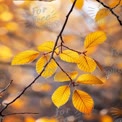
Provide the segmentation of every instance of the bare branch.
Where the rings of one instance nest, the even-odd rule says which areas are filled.
[[[64,45],[61,45],[64,47],[70,50],[78,53],[78,54],[82,54],[83,52],[78,51],[70,48]]]
[[[98,2],[103,5],[103,6],[109,10],[110,10],[110,12],[114,15],[121,26],[122,26],[122,20],[121,22],[120,17],[112,10],[116,7],[112,8],[111,8],[105,4],[101,1],[99,0],[95,0]],[[121,1],[122,0],[120,0],[119,4]],[[116,8],[118,6],[117,4]]]
[[[55,59],[54,57],[53,59],[61,70],[67,75],[71,82],[72,82],[72,80],[68,73],[65,71],[64,70],[60,65]]]
[[[5,117],[6,116],[19,115],[24,114],[22,115],[33,114],[38,114],[40,113],[35,113],[27,112],[23,112],[21,113],[13,113],[2,115]]]

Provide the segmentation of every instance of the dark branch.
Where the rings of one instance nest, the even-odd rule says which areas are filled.
[[[115,13],[113,9],[116,7],[112,8],[111,8],[105,4],[100,0],[95,0],[98,2],[103,5],[103,6],[109,10],[110,10],[110,12],[114,15],[121,26],[122,26],[122,21],[121,21],[119,16]],[[118,4],[122,1],[120,0]],[[117,4],[116,8],[118,6]]]
[[[70,50],[78,53],[79,54],[83,54],[83,52],[78,51],[70,48],[64,45],[61,45],[64,47]]]
[[[61,70],[65,73],[72,83],[72,80],[68,73],[65,71],[64,70],[60,65],[55,59],[54,57],[53,59]]]

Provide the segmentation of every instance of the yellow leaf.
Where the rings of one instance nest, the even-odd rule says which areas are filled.
[[[63,105],[67,102],[70,96],[70,87],[68,86],[60,86],[60,87],[56,89],[52,96],[52,100],[53,102],[58,108]]]
[[[84,3],[84,0],[77,0],[75,4],[75,6],[77,9],[81,9]],[[71,0],[72,4],[74,1],[75,0]]]
[[[0,14],[0,19],[3,21],[7,22],[12,20],[14,16],[10,11],[5,11]]]
[[[52,41],[49,41],[45,42],[37,47],[39,51],[44,52],[49,52],[53,51],[53,50],[55,43]],[[58,48],[54,51],[57,53],[59,53],[59,49]]]
[[[32,62],[34,60],[39,56],[39,52],[34,50],[29,50],[22,52],[18,54],[14,57],[12,61],[12,65],[20,65]]]
[[[106,40],[106,34],[102,31],[97,31],[92,33],[91,33],[86,36],[84,44],[85,48],[87,48],[95,46],[102,43]]]
[[[59,122],[56,118],[52,118],[44,117],[42,119],[42,117],[38,119],[34,122]],[[28,122],[30,122],[29,120]]]
[[[48,63],[48,64],[46,68],[45,67],[45,71],[42,73],[41,77],[42,76],[45,78],[51,77],[55,72],[57,68],[57,65],[53,59]],[[44,68],[45,64],[48,62],[49,58],[49,56],[43,56],[37,61],[36,66],[36,70],[38,74],[41,73]]]
[[[0,56],[0,60],[5,61],[6,61],[10,60],[13,55],[11,49],[6,46],[2,45],[0,45],[0,51],[1,49]]]
[[[79,58],[78,52],[77,54],[76,52],[69,50],[64,50],[59,56],[62,60],[68,62],[73,63],[77,63],[77,61]]]
[[[84,71],[87,72],[92,72],[96,69],[96,65],[95,61],[91,58],[86,56],[80,56],[79,60],[77,65],[79,69]]]
[[[63,72],[62,71],[57,73],[56,74],[54,78],[54,80],[59,82],[70,81],[69,77]],[[78,72],[76,71],[72,72],[67,72],[67,73],[71,78],[72,80],[76,78],[78,74]]]
[[[77,83],[86,84],[92,84],[90,85],[95,84],[103,84],[103,82],[95,76],[94,76],[90,74],[82,74],[84,75],[80,75],[76,81]]]
[[[87,49],[86,55],[90,55],[94,53],[97,49],[97,47],[91,47]]]
[[[110,11],[106,8],[103,8],[99,10],[96,15],[95,20],[97,22],[101,21],[102,20],[109,15]]]
[[[84,91],[76,90],[75,90],[72,97],[72,101],[75,108],[81,112],[86,113],[84,114],[88,114],[91,113],[94,106],[94,102],[91,96],[85,92]]]

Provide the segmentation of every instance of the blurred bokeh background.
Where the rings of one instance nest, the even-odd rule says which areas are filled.
[[[34,112],[40,113],[37,115],[16,115],[8,116],[4,118],[4,122],[70,122],[121,122],[122,108],[121,110],[122,104],[122,27],[113,15],[111,13],[98,22],[95,21],[96,13],[103,7],[97,3],[93,0],[85,0],[82,10],[75,9],[71,15],[69,21],[63,34],[64,40],[66,45],[74,49],[81,51],[83,50],[83,44],[85,36],[89,33],[97,30],[101,30],[107,33],[107,41],[103,44],[98,47],[93,48],[89,51],[89,55],[99,61],[104,68],[106,76],[98,69],[93,73],[103,80],[105,83],[101,86],[88,86],[84,85],[79,88],[89,93],[93,98],[95,102],[95,107],[92,115],[84,115],[76,110],[75,110],[70,99],[68,103],[59,109],[54,106],[51,100],[51,96],[54,91],[58,86],[63,84],[54,82],[53,77],[46,79],[40,77],[34,85],[26,91],[26,93],[8,108],[5,113]],[[49,3],[44,1],[24,0],[0,0],[0,90],[4,89],[8,85],[11,80],[13,80],[12,85],[5,92],[1,94],[0,102],[1,108],[5,105],[5,103],[9,102],[19,94],[37,75],[35,68],[35,62],[27,65],[21,66],[11,66],[11,61],[14,56],[18,53],[25,50],[31,49],[35,49],[40,44],[45,41],[49,41],[50,40],[55,41],[65,19],[65,17],[69,10],[72,4],[69,0],[56,0]],[[74,70],[78,70],[75,65],[70,64],[59,61],[64,69],[67,71]],[[113,107],[115,108],[119,108],[119,119],[115,119],[111,112]],[[119,16],[122,21],[122,5],[118,5],[115,9],[115,11]],[[117,0],[101,0],[110,6]],[[82,74],[83,72],[79,72]]]

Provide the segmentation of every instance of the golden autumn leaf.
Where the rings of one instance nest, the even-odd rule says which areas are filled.
[[[61,72],[56,73],[55,78],[54,76],[54,80],[59,82],[70,81],[70,79],[65,73],[61,71]],[[67,73],[71,78],[72,80],[76,78],[78,74],[78,72],[76,71],[72,71],[74,72],[67,72]]]
[[[79,90],[75,90],[72,97],[72,101],[75,108],[81,112],[86,113],[84,114],[88,114],[91,113],[94,106],[94,102],[91,96],[87,93],[83,91]]]
[[[70,96],[70,87],[68,86],[62,86],[58,87],[55,91],[52,96],[52,100],[53,102],[58,108],[63,105],[67,102]]]
[[[33,61],[39,56],[39,52],[34,50],[29,50],[22,52],[18,54],[14,57],[12,61],[12,65],[20,65],[29,63]]]
[[[84,0],[77,0],[75,4],[75,6],[77,9],[81,9],[84,3]],[[71,0],[72,4],[74,1],[75,0]]]
[[[95,76],[90,74],[82,74],[84,75],[80,75],[76,81],[77,83],[86,84],[91,84],[89,85],[96,84],[103,84],[103,82]]]
[[[77,63],[77,62],[79,58],[78,52],[77,54],[76,52],[69,50],[64,50],[59,56],[61,60],[72,63]]]
[[[53,51],[53,50],[55,43],[52,41],[49,41],[45,42],[37,47],[39,51],[44,52],[49,52]],[[57,53],[59,53],[59,49],[58,48],[54,51]]]
[[[48,63],[48,64],[46,68],[44,69],[46,70],[42,73],[41,77],[42,76],[45,78],[51,77],[55,72],[57,68],[57,65],[53,59]],[[38,74],[41,73],[41,72],[44,68],[45,64],[48,62],[49,58],[49,56],[43,56],[37,61],[36,66],[36,70]]]
[[[86,56],[80,56],[79,60],[77,64],[77,65],[79,69],[84,71],[87,72],[92,72],[96,69],[96,65],[95,61],[91,58]]]
[[[102,31],[97,31],[92,33],[91,33],[87,35],[84,42],[84,46],[85,48],[89,48],[94,46],[98,46],[96,45],[103,43],[106,39],[107,38],[105,33]]]
[[[96,51],[98,47],[94,47],[96,46],[88,48],[87,49],[86,55],[90,55],[94,53],[96,52],[94,51]]]
[[[97,22],[101,21],[101,20],[105,19],[105,16],[106,18],[109,14],[110,12],[107,8],[103,8],[99,10],[96,15],[95,20]]]

